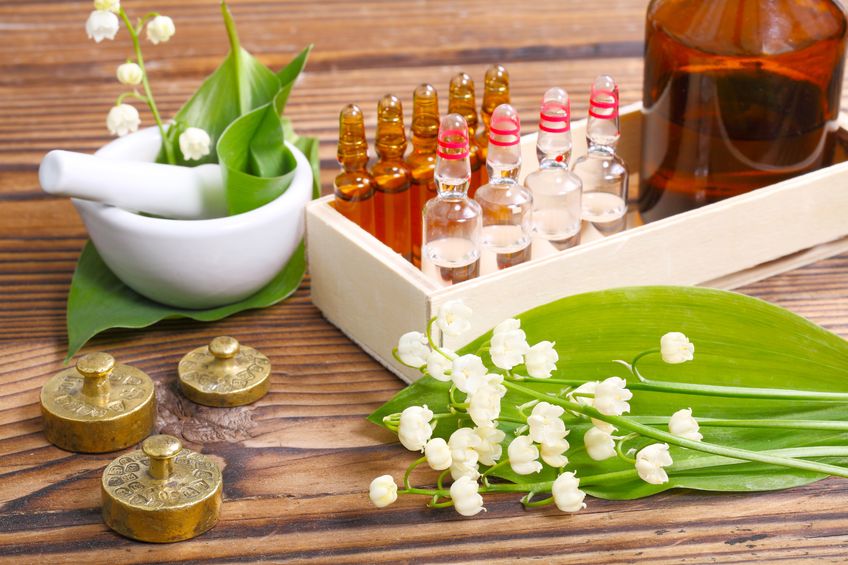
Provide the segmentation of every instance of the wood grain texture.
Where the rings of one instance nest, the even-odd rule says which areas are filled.
[[[5,0],[0,9],[0,356],[0,561],[11,563],[331,561],[335,563],[445,561],[512,562],[518,559],[570,562],[841,562],[848,560],[848,482],[834,479],[782,492],[750,495],[714,495],[677,491],[634,502],[591,501],[588,510],[570,517],[550,510],[523,512],[515,495],[489,497],[486,514],[464,520],[450,510],[428,511],[420,500],[404,499],[384,510],[371,509],[366,490],[372,477],[388,472],[399,475],[411,457],[390,435],[363,419],[403,385],[323,319],[309,300],[309,281],[285,304],[208,324],[171,320],[144,331],[114,330],[96,339],[86,350],[107,350],[155,378],[161,403],[158,426],[214,458],[224,467],[225,501],[222,523],[201,538],[165,547],[128,541],[107,530],[100,519],[98,481],[103,467],[115,454],[77,456],[48,445],[41,432],[37,392],[48,377],[60,369],[65,349],[64,302],[75,262],[86,234],[68,201],[45,197],[38,188],[36,172],[41,156],[51,148],[91,151],[109,140],[104,127],[105,112],[121,89],[113,79],[114,68],[128,53],[126,37],[96,45],[86,39],[82,28],[91,4],[50,0]],[[624,103],[640,98],[643,0],[542,0],[532,3],[474,0],[460,2],[231,0],[245,47],[274,68],[280,67],[308,41],[317,44],[307,72],[293,94],[287,111],[301,132],[320,137],[325,189],[333,175],[337,110],[347,102],[363,104],[373,133],[375,103],[384,92],[397,92],[408,106],[416,84],[429,80],[443,92],[451,75],[464,68],[479,81],[487,63],[505,62],[512,74],[513,98],[529,131],[535,127],[536,103],[546,87],[560,83],[572,93],[576,117],[584,113],[591,77],[604,70],[619,78]],[[171,115],[225,54],[224,32],[215,0],[124,0],[123,5],[136,15],[154,9],[174,17],[178,33],[167,45],[145,47],[155,91],[164,115]],[[271,393],[254,406],[221,411],[192,405],[175,392],[176,364],[184,353],[220,334],[230,334],[270,356],[273,366]],[[796,312],[848,337],[848,256],[841,255],[742,289]]]

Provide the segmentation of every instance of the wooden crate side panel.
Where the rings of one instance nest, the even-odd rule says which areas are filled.
[[[402,333],[422,328],[422,321],[428,318],[427,292],[433,290],[415,276],[424,277],[413,266],[394,256],[392,252],[354,224],[338,214],[329,204],[332,196],[311,203],[307,209],[307,230],[309,235],[307,250],[312,283],[312,301],[329,321],[339,328],[361,347],[400,377],[408,382],[418,373],[399,365],[392,357],[392,351]]]

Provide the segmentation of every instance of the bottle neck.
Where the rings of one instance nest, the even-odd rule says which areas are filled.
[[[344,172],[358,172],[366,170],[368,159],[367,155],[362,156],[350,156],[339,160],[340,163]]]
[[[590,153],[601,154],[612,157],[616,154],[615,148],[617,144],[617,138],[615,141],[599,140],[597,138],[587,137],[587,151]]]
[[[517,182],[521,169],[520,164],[507,166],[501,165],[494,165],[489,161],[487,161],[486,166],[490,184],[513,184]]]
[[[413,151],[426,154],[435,153],[437,145],[437,136],[422,136],[416,135],[413,131],[412,142]]]
[[[441,178],[437,175],[435,178],[437,190],[437,197],[440,199],[459,199],[466,198],[470,183],[470,179],[445,178]]]
[[[569,169],[568,165],[570,158],[571,152],[570,150],[566,152],[554,153],[542,153],[537,150],[537,157],[539,160],[539,169],[552,169],[556,168],[561,169]]]

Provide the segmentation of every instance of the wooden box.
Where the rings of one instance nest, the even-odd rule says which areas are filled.
[[[556,253],[543,242],[534,242],[533,261],[445,288],[424,276],[419,270],[332,208],[332,195],[313,201],[307,208],[308,261],[312,279],[312,300],[328,319],[372,356],[407,382],[419,374],[398,364],[391,355],[400,335],[410,330],[422,330],[441,304],[453,299],[463,299],[474,311],[472,330],[462,341],[484,333],[504,319],[568,295],[621,286],[663,284],[708,286],[729,289],[848,250],[848,161],[736,197],[606,237],[584,228],[582,244]],[[620,154],[634,173],[640,162],[641,134],[641,106],[637,104],[622,109]],[[523,176],[536,169],[535,134],[522,137]],[[585,153],[585,120],[573,123],[574,157]],[[848,131],[848,119],[841,117],[840,135]],[[639,180],[636,173],[631,179],[631,190]],[[446,340],[448,348],[463,345]]]

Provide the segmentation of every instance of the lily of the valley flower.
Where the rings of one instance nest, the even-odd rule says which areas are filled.
[[[116,76],[119,82],[125,85],[135,86],[141,84],[143,77],[143,72],[141,68],[137,63],[129,62],[119,65],[116,72]]]
[[[650,484],[660,485],[668,481],[668,476],[663,467],[671,465],[673,461],[669,453],[669,445],[664,443],[662,444],[657,443],[646,446],[637,453],[635,466],[638,474],[642,480]]]
[[[478,469],[479,455],[478,450],[482,443],[480,436],[473,429],[465,427],[466,428],[460,428],[453,432],[448,441],[448,445],[451,451],[452,463],[450,468],[452,477],[455,481],[461,477],[466,476],[476,480],[479,475]]]
[[[479,484],[473,479],[467,476],[463,476],[455,481],[450,488],[450,496],[454,503],[454,507],[458,513],[464,516],[473,516],[484,510],[482,497],[479,493]]]
[[[452,461],[451,452],[446,441],[441,438],[432,438],[426,444],[424,450],[425,456],[428,464],[432,469],[441,471],[450,468]]]
[[[490,466],[495,464],[500,458],[502,454],[502,448],[501,443],[505,437],[505,433],[492,424],[487,424],[476,427],[474,430],[480,439],[480,445],[476,448],[479,458],[480,463]]]
[[[428,374],[437,380],[447,382],[451,380],[451,376],[447,373],[452,369],[453,361],[457,356],[454,352],[446,348],[441,348],[441,352],[437,351],[430,351],[426,359],[426,369]]]
[[[399,340],[397,349],[398,355],[402,362],[407,365],[418,368],[426,364],[431,351],[429,348],[427,338],[423,333],[415,331],[404,333]],[[184,133],[180,138],[181,150],[183,139]]]
[[[533,441],[543,444],[556,442],[565,437],[569,433],[566,429],[565,424],[561,418],[564,413],[564,408],[543,401],[536,404],[527,420],[529,428],[529,434]]]
[[[109,11],[117,14],[120,10],[120,0],[94,0],[94,6],[95,10],[104,11]]]
[[[669,420],[668,425],[670,433],[680,437],[696,441],[701,441],[703,436],[699,431],[699,425],[692,415],[691,407],[679,410],[673,414]]]
[[[128,104],[119,104],[111,108],[107,117],[106,124],[109,131],[114,135],[123,136],[129,133],[137,131],[140,124],[140,119],[138,111],[132,106]]]
[[[579,490],[579,480],[573,472],[564,472],[557,477],[552,486],[552,494],[556,505],[559,510],[565,512],[577,512],[586,507],[584,502],[585,492]]]
[[[204,157],[210,153],[211,139],[209,135],[205,130],[194,127],[188,127],[179,137],[179,143],[180,149],[186,160],[198,160]],[[423,360],[419,366],[424,364]]]
[[[469,394],[469,405],[467,411],[473,422],[478,426],[492,425],[492,422],[500,416],[501,406],[501,399],[506,395],[506,388],[499,383],[503,380],[501,375],[487,374],[489,380],[472,389],[473,392]]]
[[[508,446],[508,456],[511,467],[515,473],[522,475],[526,475],[539,472],[542,468],[542,464],[538,461],[540,454],[531,437],[527,435],[523,435],[515,438]]]
[[[686,362],[694,359],[694,345],[689,340],[686,335],[680,332],[669,332],[662,336],[661,341],[661,355],[664,362],[671,364],[677,364]]]
[[[440,308],[436,323],[444,335],[455,337],[464,333],[470,329],[471,325],[470,319],[472,315],[472,310],[461,300],[451,300],[444,303]]]
[[[383,475],[376,478],[370,483],[369,496],[372,502],[376,507],[381,508],[388,506],[397,500],[397,492],[398,488],[394,480],[391,475]]]
[[[175,33],[175,26],[172,19],[167,16],[158,15],[151,20],[147,25],[147,39],[155,45],[159,44],[161,42],[167,42]]]
[[[425,405],[421,406],[410,406],[403,410],[399,419],[398,436],[403,446],[412,451],[422,451],[425,445],[432,435],[433,429],[430,423],[433,417],[433,412]]]
[[[85,26],[86,32],[89,39],[93,39],[96,43],[100,43],[104,39],[113,40],[118,32],[119,26],[119,21],[117,16],[112,12],[105,10],[96,10],[91,12]]]
[[[610,458],[616,456],[615,441],[612,437],[610,432],[599,428],[593,425],[584,435],[584,443],[588,456],[596,461],[602,461]]]
[[[556,367],[556,363],[558,360],[558,354],[554,348],[555,343],[548,341],[543,341],[531,346],[525,357],[525,365],[529,376],[536,378],[549,378]]]
[[[563,438],[549,442],[540,443],[540,455],[542,460],[549,465],[555,468],[561,468],[568,464],[568,459],[564,454],[570,447],[569,442]]]
[[[502,369],[509,370],[523,362],[523,356],[529,352],[530,348],[524,331],[520,329],[520,321],[516,319],[509,319],[500,323],[494,328],[489,351],[493,364]]]
[[[628,400],[632,398],[632,392],[626,388],[626,381],[619,377],[610,377],[598,383],[595,389],[595,395],[593,405],[601,414],[612,416],[619,416],[630,410]]]
[[[455,386],[464,393],[468,393],[486,377],[488,371],[481,358],[472,354],[467,354],[453,359],[451,378]],[[470,384],[472,388],[468,388]]]

